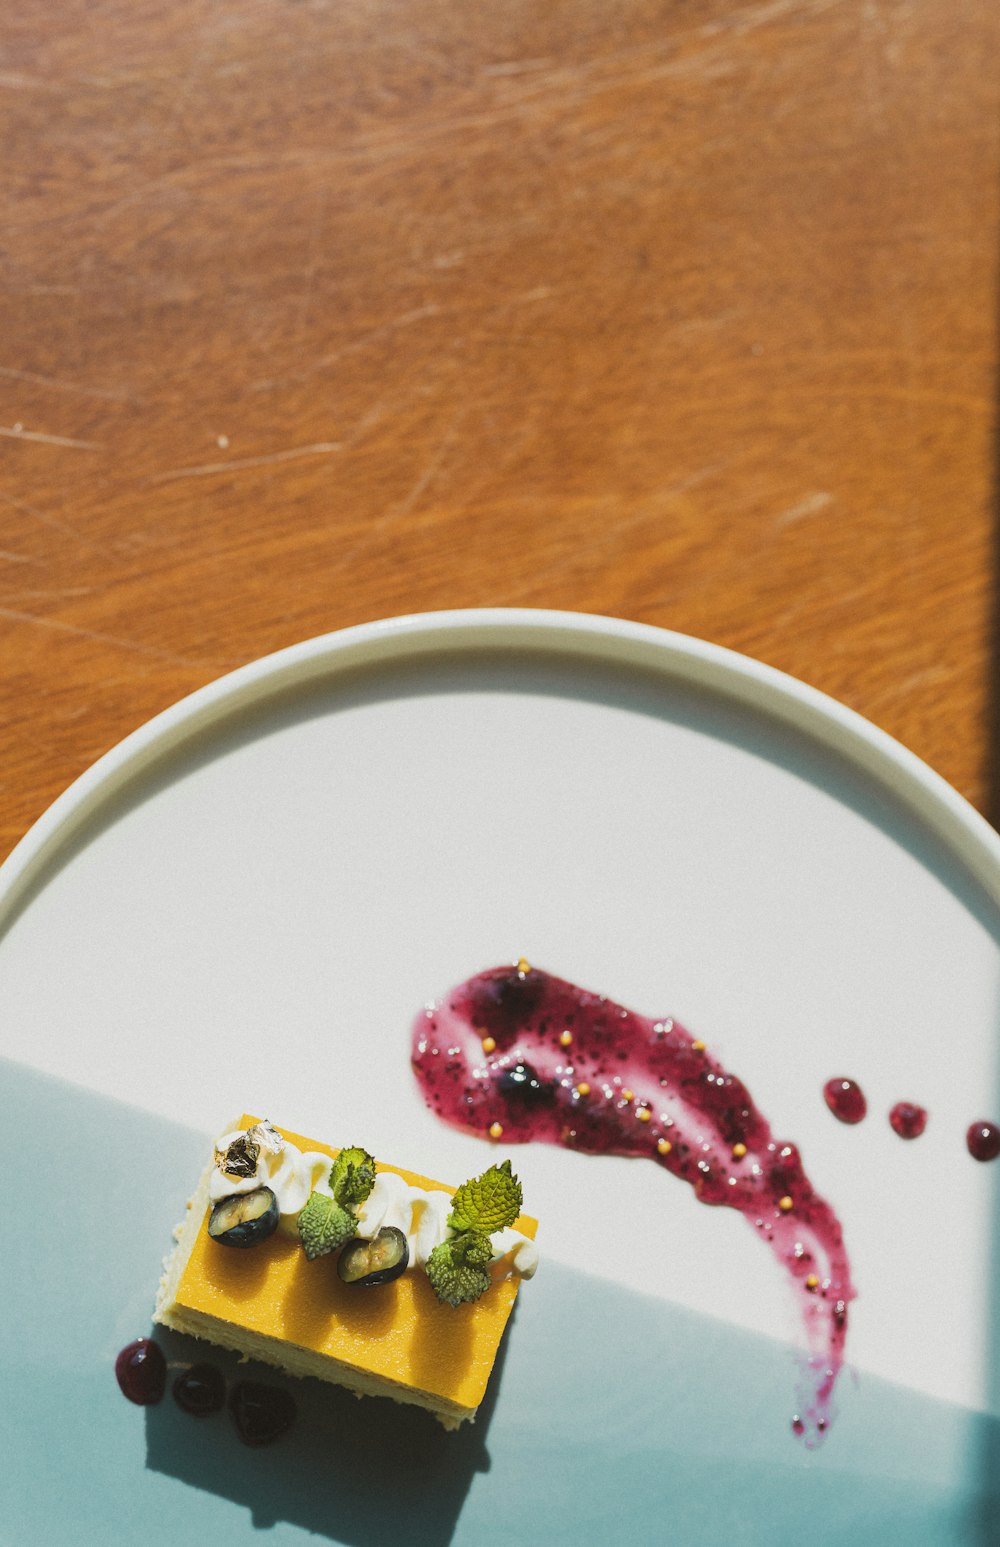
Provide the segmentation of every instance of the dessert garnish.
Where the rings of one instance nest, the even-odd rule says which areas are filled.
[[[508,1159],[477,1177],[464,1183],[455,1194],[447,1221],[449,1236],[432,1250],[426,1264],[427,1275],[438,1298],[454,1307],[477,1300],[488,1290],[492,1281],[488,1268],[493,1256],[491,1235],[512,1225],[522,1209],[522,1189]]]
[[[186,1413],[198,1417],[208,1416],[221,1410],[225,1403],[226,1387],[224,1375],[218,1366],[208,1363],[197,1363],[182,1371],[176,1378],[172,1388],[175,1401]]]
[[[284,1143],[282,1137],[269,1121],[265,1119],[253,1125],[250,1129],[233,1137],[224,1149],[216,1149],[215,1154],[216,1165],[224,1174],[239,1178],[250,1178],[255,1175],[261,1150],[271,1154],[280,1154]]]
[[[314,1189],[297,1220],[297,1227],[307,1258],[311,1261],[341,1247],[356,1234],[358,1226],[357,1209],[371,1194],[375,1181],[375,1162],[372,1156],[360,1147],[343,1148],[334,1161],[329,1174],[329,1195]]]
[[[253,1381],[243,1381],[234,1386],[229,1403],[230,1412],[240,1438],[244,1444],[256,1448],[272,1443],[288,1430],[296,1415],[296,1404],[288,1390]]]
[[[338,1275],[344,1283],[368,1286],[375,1286],[391,1282],[407,1269],[409,1262],[409,1247],[405,1234],[396,1226],[384,1226],[369,1240],[355,1238],[344,1247],[338,1259]]]
[[[294,1398],[287,1390],[257,1382],[239,1382],[231,1392],[229,1406],[239,1436],[246,1445],[259,1446],[270,1443],[286,1431],[297,1413]],[[124,1395],[137,1405],[154,1405],[161,1401],[165,1391],[168,1367],[163,1351],[153,1339],[140,1338],[123,1348],[116,1359],[116,1377]],[[184,1412],[194,1417],[207,1417],[219,1412],[226,1403],[226,1378],[219,1366],[206,1362],[184,1366],[176,1377],[172,1388],[175,1401]]]
[[[906,1101],[900,1101],[893,1106],[889,1114],[890,1125],[898,1136],[906,1140],[912,1140],[922,1135],[926,1127],[928,1116],[926,1109],[914,1103]]]
[[[743,1215],[779,1260],[796,1298],[808,1350],[793,1429],[814,1446],[828,1429],[834,1386],[843,1363],[848,1304],[855,1296],[840,1224],[833,1210],[813,1187],[795,1145],[776,1138],[744,1084],[675,1019],[643,1017],[612,1001],[535,968],[524,960],[478,973],[416,1016],[413,1031],[412,1065],[429,1106],[444,1120],[487,1139],[520,1142],[538,1140],[589,1153],[648,1158],[690,1185],[701,1203],[731,1207]],[[467,1256],[459,1265],[466,1277],[475,1266]]]
[[[277,1229],[280,1217],[277,1200],[272,1190],[265,1185],[250,1192],[230,1194],[215,1204],[209,1217],[208,1234],[223,1245],[241,1248],[256,1246],[269,1237]]]
[[[128,1400],[138,1405],[153,1405],[160,1402],[166,1389],[167,1369],[164,1355],[158,1344],[151,1339],[139,1338],[123,1348],[116,1357],[115,1372],[119,1387]]]
[[[861,1123],[867,1112],[867,1101],[859,1084],[851,1078],[837,1077],[827,1081],[823,1089],[824,1099],[829,1110],[840,1122],[850,1125]]]
[[[978,1120],[969,1126],[966,1137],[967,1148],[974,1159],[981,1162],[988,1162],[997,1158],[1000,1153],[1000,1126],[988,1120]]]
[[[376,1185],[376,1161],[362,1146],[342,1148],[329,1168],[329,1176],[314,1187],[296,1219],[296,1229],[308,1261],[339,1251],[337,1272],[344,1284],[374,1287],[392,1282],[410,1266],[411,1256],[407,1234],[396,1225],[384,1224],[362,1231],[365,1209]],[[463,1184],[455,1194],[443,1226],[421,1254],[421,1263],[438,1298],[453,1307],[478,1300],[492,1285],[491,1265],[499,1256],[490,1237],[511,1227],[521,1211],[522,1189],[507,1160]],[[267,1185],[226,1195],[214,1204],[208,1222],[208,1235],[221,1244],[243,1248],[259,1245],[278,1229],[281,1213],[277,1196]],[[250,1136],[258,1133],[259,1124],[239,1136],[257,1148]],[[227,1154],[240,1142],[235,1138],[227,1144]],[[253,1173],[239,1180],[256,1179],[257,1159]]]

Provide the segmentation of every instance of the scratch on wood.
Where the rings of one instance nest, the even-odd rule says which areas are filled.
[[[440,470],[447,454],[454,441],[459,427],[468,410],[461,410],[453,416],[440,441],[425,467],[403,499],[392,506],[377,525],[383,528],[399,517],[409,513]]]
[[[253,457],[196,465],[167,470],[152,476],[145,481],[150,484],[159,484],[182,479],[208,476],[261,467],[311,456],[326,455],[343,449],[343,442],[319,442]]]
[[[0,426],[0,436],[26,441],[56,446],[97,451],[104,449],[99,443],[26,430],[18,424],[8,427]]]
[[[15,90],[48,89],[48,83],[42,79],[29,77],[23,74],[11,72],[0,72],[0,88]]]
[[[347,357],[364,351],[381,338],[389,335],[396,329],[440,314],[441,308],[433,303],[409,310],[379,325],[340,348],[320,357],[308,368],[277,378],[265,378],[249,383],[248,391],[260,392],[269,391],[305,381],[332,365]]]
[[[0,366],[0,377],[49,387],[54,390],[90,398],[112,401],[139,403],[140,399],[125,391],[117,391],[86,387],[73,382],[8,367]]]
[[[98,545],[93,543],[70,524],[63,522],[27,503],[0,491],[0,501],[37,521],[42,525],[71,537],[85,547],[93,551],[99,551]]]
[[[91,630],[59,620],[0,606],[0,617],[11,621],[30,624],[57,632],[90,640],[132,653],[200,670],[207,668],[217,670],[242,663],[235,660],[204,659],[186,656],[97,631]]]
[[[93,594],[95,587],[69,587],[57,590],[46,588],[26,588],[22,586],[13,587],[13,595],[8,599],[16,599],[20,601],[31,599],[52,599],[63,600],[85,596]]]
[[[775,522],[776,529],[780,529],[805,518],[812,516],[829,507],[833,502],[833,495],[825,491],[818,491],[803,498],[777,515]]]
[[[552,59],[545,57],[497,63],[484,68],[482,74],[486,77],[505,77],[519,75],[532,71],[551,68]]]

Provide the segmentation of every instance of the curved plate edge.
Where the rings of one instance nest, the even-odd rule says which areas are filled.
[[[796,729],[849,762],[880,784],[945,842],[995,903],[1000,904],[1000,836],[951,785],[898,741],[837,700],[783,672],[723,646],[658,627],[600,615],[547,610],[502,608],[443,611],[388,618],[320,635],[254,660],[192,692],[129,734],[68,786],[26,833],[0,867],[0,936],[8,928],[20,901],[53,857],[125,783],[227,715],[290,687],[302,686],[329,675],[450,650],[530,650],[613,663],[669,676],[746,704]]]

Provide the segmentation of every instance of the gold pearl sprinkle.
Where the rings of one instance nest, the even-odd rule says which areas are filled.
[[[732,1146],[731,1154],[734,1159],[741,1159],[745,1157],[747,1153],[747,1147],[743,1142],[739,1142]]]
[[[503,1131],[502,1124],[495,1120],[490,1126],[488,1131],[490,1139],[498,1140],[502,1137]]]
[[[624,1087],[621,1092],[621,1097],[624,1102],[629,1103],[634,1099],[634,1094],[632,1090]]]
[[[819,1284],[819,1280],[816,1274],[811,1274],[804,1280],[805,1288],[810,1291],[815,1291]]]
[[[642,1122],[649,1122],[651,1118],[651,1113],[649,1109],[645,1107],[639,1107],[636,1111],[636,1119]]]
[[[532,970],[529,962],[523,956],[518,959],[516,965],[516,969],[519,974],[526,975]]]
[[[495,1039],[491,1036],[485,1036],[482,1040],[481,1045],[484,1053],[489,1054],[495,1051],[497,1045]]]
[[[794,1201],[790,1195],[785,1195],[778,1200],[778,1206],[781,1211],[786,1213],[792,1210],[794,1206]]]
[[[706,1044],[701,1040],[696,1040],[691,1043],[691,1050],[695,1052],[704,1052]]]
[[[670,1153],[673,1147],[671,1141],[665,1138],[660,1138],[657,1143],[657,1150],[662,1156]]]
[[[583,1097],[589,1095],[591,1088],[589,1083],[585,1081],[580,1081],[575,1088],[577,1095]]]
[[[567,1029],[560,1034],[559,1041],[561,1046],[568,1047],[572,1044],[573,1038],[572,1032]]]

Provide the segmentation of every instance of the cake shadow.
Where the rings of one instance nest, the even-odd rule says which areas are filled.
[[[507,1338],[503,1339],[485,1398],[475,1422],[449,1433],[428,1412],[380,1398],[358,1398],[340,1388],[311,1379],[295,1380],[255,1361],[246,1361],[197,1340],[159,1328],[155,1331],[173,1375],[183,1366],[208,1359],[224,1370],[229,1390],[237,1380],[256,1380],[291,1391],[298,1407],[296,1422],[288,1434],[268,1447],[250,1449],[240,1441],[227,1411],[197,1419],[182,1412],[168,1395],[160,1405],[145,1408],[147,1468],[247,1508],[255,1529],[269,1529],[284,1521],[349,1547],[383,1547],[392,1540],[404,1539],[408,1547],[447,1547],[475,1474],[490,1471],[488,1433],[502,1375]]]

